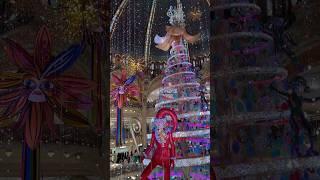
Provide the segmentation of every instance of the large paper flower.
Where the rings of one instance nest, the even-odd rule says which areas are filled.
[[[114,74],[112,74],[112,82],[115,84],[112,84],[111,96],[114,100],[116,105],[118,108],[122,108],[124,104],[125,103],[126,103],[128,98],[133,100],[137,100],[137,98],[136,98],[139,94],[139,90],[137,86],[134,83],[133,85],[134,80],[135,82],[136,76],[131,76],[128,78],[127,79],[127,74],[125,70],[122,70],[121,75],[118,76]]]
[[[0,73],[0,107],[4,108],[4,112],[0,122],[0,124],[5,125],[9,124],[12,117],[18,117],[17,128],[24,127],[24,134],[26,143],[31,149],[35,149],[39,143],[43,125],[47,126],[54,133],[54,113],[58,113],[58,116],[62,116],[62,120],[67,124],[74,125],[79,127],[88,126],[85,116],[74,109],[88,109],[91,105],[91,100],[84,93],[90,91],[94,86],[93,82],[74,75],[67,75],[63,73],[70,68],[81,54],[83,50],[83,44],[74,45],[54,58],[51,58],[50,54],[51,46],[49,33],[46,27],[42,27],[38,33],[36,39],[35,51],[33,55],[30,54],[19,45],[10,39],[3,39],[6,43],[5,50],[9,58],[18,68],[18,72],[4,72]]]

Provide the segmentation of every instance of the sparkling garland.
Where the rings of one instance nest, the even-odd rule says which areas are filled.
[[[193,158],[183,159],[179,159],[175,160],[175,167],[187,167],[194,166],[205,165],[210,164],[210,156],[205,156],[203,157]],[[150,163],[150,159],[144,159],[143,162],[144,165],[148,165]]]
[[[189,113],[179,114],[178,117],[179,119],[184,118],[186,118],[194,116],[199,116],[210,115],[210,111],[206,111],[204,112],[200,111],[200,112]]]
[[[157,4],[157,0],[153,0],[152,3],[151,10],[148,22],[146,36],[145,45],[144,56],[144,60],[146,66],[149,63],[150,53],[151,38],[152,30],[152,25],[154,20]]]
[[[173,100],[163,101],[156,104],[155,108],[157,108],[163,105],[174,103],[176,103],[185,101],[194,100],[198,100],[202,98],[200,97],[183,97],[185,98],[180,98]]]
[[[174,132],[173,135],[173,137],[177,138],[186,137],[192,137],[201,136],[210,135],[210,129],[202,129],[204,130],[188,131]],[[147,138],[150,139],[151,139],[151,134],[147,134]]]

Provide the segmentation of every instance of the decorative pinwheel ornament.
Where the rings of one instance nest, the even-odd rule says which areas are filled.
[[[90,91],[94,86],[93,82],[74,75],[70,75],[64,74],[75,62],[81,54],[84,48],[82,43],[74,45],[54,58],[50,56],[51,45],[49,33],[46,27],[42,27],[38,33],[36,39],[35,51],[33,55],[29,54],[28,52],[15,42],[9,39],[4,39],[6,45],[5,50],[10,61],[18,68],[17,72],[0,72],[0,108],[4,109],[2,116],[0,118],[0,126],[7,126],[13,124],[12,120],[18,118],[14,129],[24,128],[24,137],[22,165],[22,180],[38,179],[39,167],[34,157],[38,157],[38,147],[41,137],[41,132],[45,125],[53,133],[55,133],[54,118],[54,112],[61,116],[65,124],[72,125],[79,127],[88,127],[88,123],[85,117],[75,109],[88,109],[92,105],[90,98],[83,93]]]
[[[123,131],[122,126],[123,128],[122,121],[122,111],[121,111],[124,105],[125,102],[126,104],[128,99],[130,100],[137,101],[137,98],[139,94],[139,88],[134,84],[133,84],[136,78],[136,76],[134,75],[127,78],[127,72],[124,70],[122,70],[121,75],[118,76],[114,74],[112,74],[112,80],[113,84],[112,85],[111,96],[114,101],[115,105],[117,108],[117,127],[116,144],[121,146],[123,137],[123,141],[125,140]]]
[[[41,131],[45,124],[54,134],[54,112],[58,113],[63,116],[62,120],[67,124],[81,127],[89,125],[85,117],[74,109],[88,109],[92,105],[90,98],[83,93],[90,91],[94,86],[93,82],[77,76],[62,74],[72,66],[83,51],[83,44],[74,45],[54,58],[51,58],[49,53],[51,48],[50,36],[46,27],[42,27],[38,33],[36,39],[35,54],[31,55],[19,45],[10,39],[3,39],[6,43],[5,49],[10,61],[19,68],[17,72],[4,72],[0,73],[0,107],[5,109],[3,115],[0,119],[0,125],[8,125],[13,117],[19,118],[16,124],[17,128],[24,128],[24,135],[25,141],[30,149],[35,149],[38,147],[41,135]]]

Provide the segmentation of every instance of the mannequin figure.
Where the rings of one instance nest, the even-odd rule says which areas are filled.
[[[314,143],[312,133],[312,128],[310,124],[305,116],[305,114],[303,111],[303,102],[308,101],[308,102],[312,102],[316,101],[320,99],[319,97],[312,99],[310,99],[303,97],[303,92],[307,90],[309,88],[306,83],[305,79],[301,77],[296,77],[291,84],[291,88],[287,92],[283,92],[277,89],[272,85],[271,84],[271,89],[282,95],[287,97],[287,102],[289,106],[290,110],[290,117],[289,122],[291,127],[294,132],[294,145],[293,150],[298,156],[302,156],[299,149],[299,138],[300,126],[307,131],[308,136],[310,144],[310,147],[307,152],[307,155],[319,155],[317,154],[319,153],[314,150]]]
[[[176,156],[175,152],[175,148],[173,136],[173,132],[176,130],[177,122],[177,117],[176,113],[172,110],[167,108],[161,108],[156,116],[155,125],[153,130],[150,145],[146,150],[145,153],[149,157],[150,151],[154,149],[154,153],[148,166],[144,170],[141,175],[141,180],[147,180],[149,175],[152,171],[152,170],[158,166],[162,166],[164,170],[164,180],[170,180],[170,168],[174,166],[174,160]],[[166,121],[166,116],[171,116],[171,121],[169,122]]]

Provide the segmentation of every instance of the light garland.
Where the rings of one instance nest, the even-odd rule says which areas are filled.
[[[173,100],[164,101],[156,104],[155,107],[156,109],[160,107],[158,106],[160,106],[173,103],[184,101],[194,100],[198,100],[202,98],[200,97],[182,97],[184,98],[180,98]]]
[[[210,129],[203,129],[203,130],[187,131],[175,132],[173,133],[173,137],[177,138],[188,137],[192,137],[201,136],[210,135]],[[147,139],[151,139],[151,134],[147,134]]]
[[[144,57],[145,66],[147,66],[149,62],[150,51],[151,39],[152,25],[154,20],[157,3],[157,0],[153,0],[152,3],[152,5],[150,14],[147,27],[146,38],[145,42]]]
[[[195,73],[191,71],[183,71],[185,72],[180,72],[169,75],[163,78],[162,83],[165,83],[166,80],[175,76],[183,74],[188,74],[195,75]]]
[[[205,165],[210,164],[210,156],[203,156],[205,157],[192,158],[184,159],[180,159],[174,160],[175,162],[175,167],[187,167],[194,166]],[[144,165],[148,165],[150,163],[150,159],[144,159],[143,162]]]
[[[199,87],[200,85],[200,83],[182,83],[180,84],[172,85],[168,87],[163,87],[165,88],[160,89],[160,93],[169,93],[176,92],[176,89],[174,89],[179,87],[186,86],[190,86]]]
[[[167,64],[172,65],[171,62],[173,59],[174,61],[178,58],[176,57],[187,57],[187,54],[185,53],[180,53],[172,55],[169,59],[168,57]],[[187,62],[186,60],[185,62]],[[168,67],[170,67],[169,65]]]
[[[165,71],[165,72],[170,71],[168,70],[174,67],[174,66],[183,65],[191,66],[193,65],[189,62],[181,62],[179,63],[173,64],[167,67]]]
[[[125,8],[128,4],[129,0],[123,0],[120,5],[118,9],[117,9],[115,14],[112,18],[110,26],[110,35],[112,41],[113,34],[115,30],[118,23],[119,19],[121,16]]]

